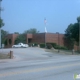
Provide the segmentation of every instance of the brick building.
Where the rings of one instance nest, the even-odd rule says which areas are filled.
[[[60,45],[61,46],[66,46],[67,43],[65,42],[64,38],[64,34],[52,33],[39,33],[35,34],[27,34],[25,35],[26,39],[26,42],[27,44],[32,43],[36,43],[40,44],[41,43],[46,43],[44,42],[49,43],[55,43]],[[14,46],[15,39],[17,38],[18,34],[9,34],[5,37],[7,40],[7,45],[4,46],[8,48],[10,48],[13,44]],[[76,45],[75,48],[76,49],[77,49]],[[65,43],[66,43],[66,44],[65,45]]]

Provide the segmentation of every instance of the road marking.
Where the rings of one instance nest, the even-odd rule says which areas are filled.
[[[33,69],[27,70],[16,71],[14,72],[4,73],[0,74],[0,77],[3,77],[8,76],[21,74],[28,73],[38,72],[43,71],[51,70],[56,69],[65,68],[69,67],[76,66],[80,65],[80,63],[74,63],[76,64],[71,64],[59,66],[55,66],[42,68]]]

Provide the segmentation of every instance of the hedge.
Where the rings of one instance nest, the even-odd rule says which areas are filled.
[[[40,43],[40,48],[45,48],[45,44],[43,42],[41,45]]]
[[[51,49],[53,46],[52,45],[48,43],[47,45],[46,43],[46,47],[49,49]]]
[[[68,48],[64,46],[60,46],[55,43],[46,43],[46,48],[51,49],[52,47],[56,49],[68,50]],[[41,48],[45,48],[45,44],[43,43],[41,44],[40,45]]]
[[[51,44],[53,48],[58,49],[68,50],[68,48],[64,46],[60,46],[55,43],[49,43],[47,44]]]

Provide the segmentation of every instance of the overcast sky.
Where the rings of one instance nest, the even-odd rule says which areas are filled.
[[[79,16],[80,16],[80,0],[3,0],[2,2],[2,6],[4,9],[4,11],[2,13],[2,18],[4,21],[5,25],[2,29],[9,31],[11,33],[15,32],[19,32],[21,33],[31,28],[35,28],[41,32],[44,32],[45,29],[43,28],[45,27],[44,23],[44,19],[46,16],[47,23],[46,28],[47,26],[47,31],[52,33],[53,31],[53,33],[57,32],[64,33],[65,31],[65,30],[70,23],[74,23],[78,20],[75,19]]]

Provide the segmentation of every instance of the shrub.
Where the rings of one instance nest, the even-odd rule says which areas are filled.
[[[51,44],[52,47],[56,49],[58,48],[58,45],[55,43],[48,43],[46,44]]]
[[[32,43],[28,43],[29,47],[33,46],[32,45]]]
[[[64,46],[60,46],[55,43],[48,43],[46,44],[51,44],[53,48],[58,49],[68,50],[68,48]]]
[[[46,44],[47,48],[50,49],[52,48],[52,45],[50,44]]]
[[[8,44],[7,40],[8,42],[7,38],[4,42],[5,46],[6,45]]]
[[[60,49],[60,47],[61,46],[57,45],[53,47],[56,49]]]
[[[64,46],[60,46],[60,49],[67,50],[68,50],[68,48]]]
[[[68,50],[68,48],[64,46],[60,46],[55,43],[47,43],[46,46],[48,49],[51,49],[52,47],[56,49]],[[45,44],[43,43],[44,44],[40,44],[41,49],[42,48],[45,48]]]
[[[58,45],[55,43],[49,43],[54,47]]]
[[[52,45],[52,47],[56,48],[57,44],[55,43],[47,43]]]
[[[45,48],[45,44],[43,42],[41,45],[40,43],[40,48]]]
[[[36,43],[34,43],[34,46],[38,46],[38,44]]]

